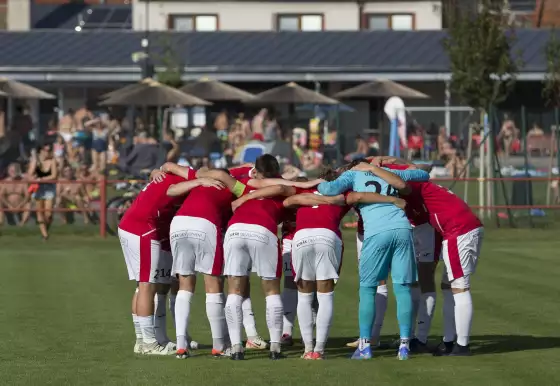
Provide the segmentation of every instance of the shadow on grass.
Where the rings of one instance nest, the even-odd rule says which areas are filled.
[[[476,335],[471,338],[471,348],[473,355],[485,355],[506,353],[522,351],[539,350],[560,348],[560,336],[556,337],[541,337],[525,335]],[[346,346],[347,343],[354,341],[357,337],[333,337],[328,340],[326,355],[329,358],[349,358],[355,349]],[[292,347],[283,347],[283,351],[289,358],[300,357],[304,348],[299,339]],[[395,349],[375,349],[375,357],[394,357],[396,354]],[[248,359],[255,358],[263,356],[263,353],[252,351],[248,353]],[[383,336],[381,342],[388,343],[395,339],[395,336]],[[439,337],[431,337],[430,343],[434,344],[438,341]],[[428,354],[417,354],[420,355],[430,355]]]

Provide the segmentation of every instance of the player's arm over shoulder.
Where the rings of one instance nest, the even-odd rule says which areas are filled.
[[[345,196],[342,194],[334,196],[325,196],[312,193],[303,193],[294,195],[286,199],[283,203],[284,207],[289,208],[293,208],[301,206],[333,205],[343,206],[347,204],[346,203]]]
[[[230,175],[228,171],[220,169],[200,169],[196,174],[196,178],[210,178],[219,181],[225,185],[236,197],[240,197],[243,193],[245,189],[245,184],[239,181]]]
[[[327,196],[336,196],[341,194],[349,190],[352,190],[354,182],[355,174],[356,172],[349,170],[341,174],[338,178],[333,181],[326,182],[322,182],[316,187],[320,194]]]

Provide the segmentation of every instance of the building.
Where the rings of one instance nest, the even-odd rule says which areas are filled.
[[[227,1],[216,1],[196,0],[190,1],[168,0],[86,0],[79,1],[57,0],[0,0],[0,29],[23,31],[34,29],[127,29],[161,31],[166,30],[189,31],[336,31],[379,30],[439,30],[442,25],[441,1],[431,0],[370,0],[358,1],[354,0],[260,1],[231,0]]]

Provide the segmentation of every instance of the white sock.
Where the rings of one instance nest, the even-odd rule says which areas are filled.
[[[226,302],[225,309],[225,313],[228,329],[229,334],[232,346],[241,345],[242,338],[243,314],[242,308],[243,298],[242,296],[234,294],[229,294]]]
[[[258,337],[258,333],[256,329],[256,324],[254,314],[252,308],[251,298],[244,298],[242,303],[243,321],[243,325],[248,339],[250,340],[254,339]]]
[[[417,318],[417,315],[420,303],[421,295],[421,291],[418,285],[414,287],[411,287],[412,309],[411,333],[410,336],[411,338],[415,337],[415,330]]]
[[[385,314],[387,309],[388,297],[388,290],[387,285],[382,285],[377,287],[377,291],[375,297],[375,304],[376,314],[372,330],[371,336],[371,340],[377,344],[379,342],[381,331],[383,325]]]
[[[458,293],[453,295],[455,302],[455,309],[454,311],[457,336],[457,344],[463,346],[467,346],[469,343],[473,314],[473,310],[472,297],[470,291]]]
[[[266,317],[267,325],[269,332],[271,347],[271,351],[279,351],[279,345],[281,338],[282,334],[283,320],[283,307],[282,300],[280,295],[270,295],[266,297]]]
[[[206,312],[210,325],[213,342],[213,348],[219,351],[223,351],[225,347],[225,340],[227,328],[225,322],[224,299],[222,293],[206,293]]]
[[[138,320],[138,316],[136,314],[132,314],[132,316],[135,332],[137,342],[142,340],[142,331]]]
[[[188,291],[183,290],[179,290],[176,298],[175,311],[176,319],[175,317],[175,322],[177,341],[177,349],[188,349],[187,344],[187,336],[188,324],[190,315],[190,311],[193,293]]]
[[[435,310],[436,300],[436,292],[429,292],[422,294],[418,312],[416,337],[420,342],[425,343],[427,342],[433,316]]]
[[[334,296],[334,292],[324,293],[317,292],[317,297],[319,305],[317,314],[316,327],[316,343],[314,351],[316,352],[323,353],[326,345],[333,316]]]
[[[136,316],[142,333],[143,344],[152,344],[157,342],[155,335],[154,322],[154,315],[148,316]]]
[[[442,290],[443,298],[443,323],[444,331],[443,342],[454,342],[456,334],[455,321],[455,302],[454,297],[450,289]]]
[[[172,316],[173,320],[175,320],[175,307],[177,294],[175,293],[169,293],[169,309]]]
[[[284,309],[283,324],[283,335],[287,335],[292,336],[293,332],[293,328],[297,311],[298,294],[297,290],[290,288],[284,288],[284,289],[281,295]]]
[[[314,297],[314,293],[306,293],[298,292],[297,316],[301,334],[305,347],[305,352],[313,351],[313,316],[312,305]]]
[[[167,335],[166,314],[167,311],[166,306],[166,294],[156,294],[154,300],[155,304],[154,325],[156,339],[159,343],[163,345],[170,341]]]

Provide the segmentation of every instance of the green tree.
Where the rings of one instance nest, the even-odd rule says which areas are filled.
[[[560,107],[560,40],[555,29],[550,32],[550,37],[545,47],[545,55],[547,66],[544,82],[543,92],[543,96],[549,105],[555,107]]]
[[[518,71],[521,65],[520,61],[513,57],[511,50],[516,38],[513,30],[510,26],[503,0],[481,0],[476,4],[462,0],[449,0],[446,7],[447,13],[448,36],[443,43],[449,58],[452,76],[451,83],[451,89],[463,102],[474,108],[480,108],[486,111],[491,107],[505,100],[513,89]]]
[[[157,73],[157,78],[159,82],[177,88],[183,86],[182,76],[184,67],[180,59],[174,50],[172,42],[168,37],[163,37],[161,43],[161,53],[158,57],[157,66],[162,68]]]

